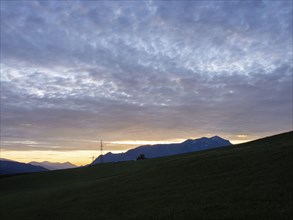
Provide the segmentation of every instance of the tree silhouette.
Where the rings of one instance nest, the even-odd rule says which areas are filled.
[[[137,158],[136,160],[142,160],[146,159],[145,155],[144,154],[140,154]]]

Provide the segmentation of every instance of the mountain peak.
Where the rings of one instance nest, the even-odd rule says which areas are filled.
[[[200,141],[227,141],[227,140],[217,135],[216,135],[214,136],[213,136],[209,138],[207,137],[203,137],[195,139],[188,139],[182,142],[182,143],[189,144],[194,143]]]
[[[131,160],[135,160],[140,154],[144,154],[148,158],[153,158],[166,156],[180,154],[197,151],[205,150],[220,147],[231,145],[229,141],[222,138],[216,135],[210,138],[204,137],[196,139],[188,139],[181,143],[165,144],[149,145],[145,145],[141,146],[131,149],[124,153],[115,154],[111,153],[108,153],[103,156],[103,161],[107,163],[108,162],[114,162]],[[94,160],[93,164],[101,163],[100,156]]]
[[[217,135],[214,136],[210,138],[213,139],[219,139],[223,140],[223,138]]]
[[[48,161],[38,162],[33,161],[28,164],[30,164],[38,166],[41,166],[49,170],[53,170],[64,169],[74,168],[77,167],[77,166],[69,162],[62,162],[64,163],[58,162],[50,162]]]

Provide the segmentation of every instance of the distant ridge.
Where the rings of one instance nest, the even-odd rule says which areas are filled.
[[[45,168],[40,166],[35,166],[30,164],[22,163],[6,159],[2,158],[0,160],[0,175],[18,174],[23,173],[42,172],[47,171],[49,170]]]
[[[45,161],[41,162],[37,162],[33,161],[28,163],[36,166],[41,166],[49,170],[53,170],[68,169],[77,167],[77,166],[69,162],[59,163],[58,162],[56,163]]]
[[[135,148],[123,153],[114,154],[110,152],[104,155],[103,156],[103,162],[114,162],[134,160],[141,154],[144,154],[148,158],[153,158],[166,156],[187,153],[197,151],[205,150],[215,148],[231,145],[229,141],[222,138],[218,136],[214,136],[210,138],[204,137],[197,139],[189,139],[181,143],[164,144],[150,145],[146,145]],[[97,164],[101,162],[100,156],[93,161],[92,165]]]

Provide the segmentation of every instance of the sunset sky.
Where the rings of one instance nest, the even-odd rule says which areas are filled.
[[[91,157],[100,155],[98,150],[101,138],[105,144],[105,151],[120,152],[144,144],[180,142],[186,139],[217,135],[236,143],[287,131],[292,129],[292,1],[260,1],[100,1],[1,1],[1,157],[25,162],[46,160],[63,162],[67,161],[80,165],[91,162]]]

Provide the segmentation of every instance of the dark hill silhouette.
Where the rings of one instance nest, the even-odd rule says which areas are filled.
[[[263,219],[267,220],[280,219],[292,219],[293,215],[292,185],[293,179],[292,167],[293,163],[293,132],[290,132],[241,144],[191,153],[153,159],[148,159],[137,162],[133,161],[117,163],[110,163],[80,168],[13,176],[6,178],[0,178],[0,184],[1,192],[0,196],[1,220],[48,220],[57,219],[72,220],[79,219],[86,220],[101,219],[122,220],[137,219],[141,220],[158,219],[178,220],[195,219]]]
[[[45,168],[40,166],[35,166],[30,164],[22,163],[10,160],[5,159],[1,159],[0,162],[0,175],[18,174],[23,173],[27,173],[38,172],[49,171]]]

